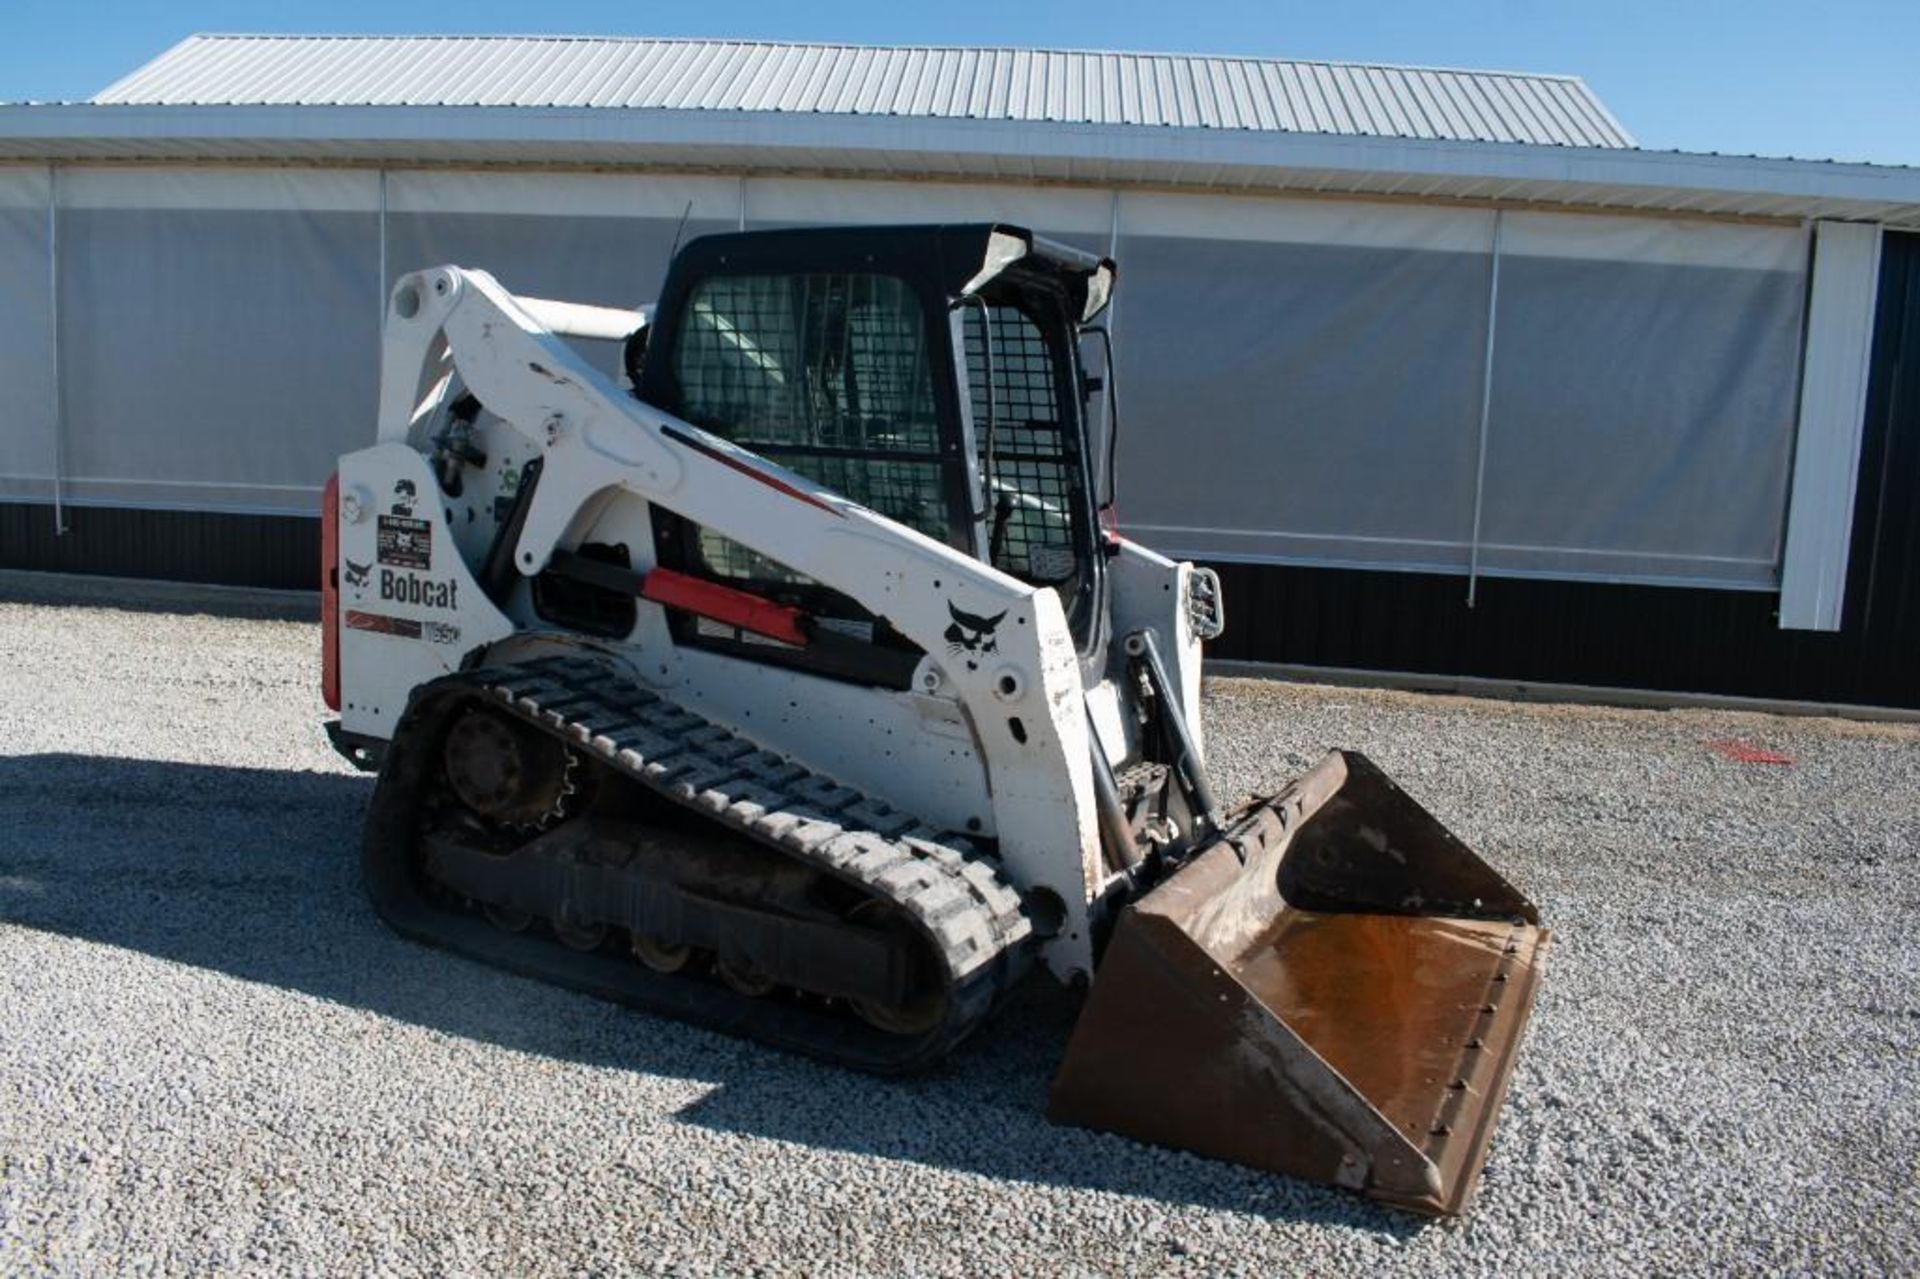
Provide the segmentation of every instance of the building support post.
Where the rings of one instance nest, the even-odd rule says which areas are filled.
[[[53,450],[52,489],[55,535],[64,535],[68,530],[64,507],[65,433],[63,379],[61,349],[58,190],[58,166],[49,162],[46,227],[48,262],[49,362],[51,376],[51,425]]]
[[[378,173],[378,270],[379,274],[377,294],[379,306],[379,330],[384,336],[389,278],[388,211],[388,172],[383,166]]]
[[[1835,632],[1842,629],[1859,471],[1872,362],[1883,229],[1877,224],[1818,221],[1813,226],[1811,276],[1804,332],[1796,441],[1783,549],[1778,626],[1783,629]]]
[[[1468,584],[1466,598],[1467,608],[1476,606],[1483,510],[1484,488],[1489,435],[1497,324],[1503,221],[1503,210],[1496,209],[1493,214],[1486,334],[1474,488]]]

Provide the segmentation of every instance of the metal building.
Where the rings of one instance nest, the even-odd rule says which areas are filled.
[[[1920,707],[1919,396],[1919,170],[1641,150],[1580,81],[1563,77],[1181,56],[605,39],[194,37],[84,103],[0,108],[0,565],[304,587],[316,571],[315,500],[336,455],[371,439],[381,300],[398,273],[447,260],[488,268],[516,291],[615,304],[649,298],[677,234],[801,223],[1000,219],[1115,255],[1121,265],[1112,330],[1122,367],[1121,520],[1133,537],[1222,568],[1231,623],[1215,655],[1246,660]]]

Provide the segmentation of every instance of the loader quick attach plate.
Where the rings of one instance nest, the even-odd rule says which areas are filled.
[[[1457,1214],[1474,1189],[1530,1010],[1548,940],[1533,906],[1362,756],[1338,751],[1285,791],[1236,813],[1224,835],[1121,915],[1051,1096],[1052,1118],[1349,1188],[1418,1213]]]

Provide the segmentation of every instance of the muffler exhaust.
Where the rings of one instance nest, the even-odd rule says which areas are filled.
[[[1549,938],[1532,904],[1364,757],[1336,751],[1286,789],[1231,816],[1220,837],[1119,916],[1050,1098],[1052,1119],[1344,1187],[1417,1213],[1460,1212],[1474,1190],[1529,1014]]]

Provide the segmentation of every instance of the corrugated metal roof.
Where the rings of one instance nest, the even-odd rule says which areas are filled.
[[[99,94],[93,103],[157,106],[461,106],[744,111],[1141,126],[1621,148],[1634,141],[1577,77],[1205,56],[946,47],[878,47],[642,38],[278,36],[193,36]]]

